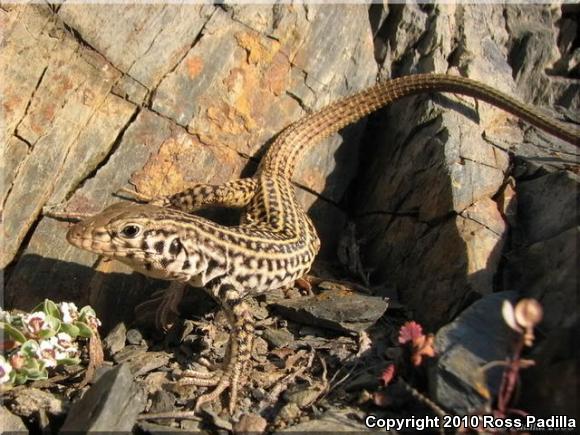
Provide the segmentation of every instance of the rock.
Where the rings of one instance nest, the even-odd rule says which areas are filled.
[[[141,332],[137,329],[131,329],[129,330],[128,330],[126,335],[127,341],[129,344],[136,345],[142,344],[143,340],[143,336]]]
[[[285,317],[297,322],[344,332],[360,332],[374,324],[383,314],[386,310],[388,305],[382,298],[364,295],[342,290],[327,290],[315,296],[302,298],[294,300],[279,300],[273,306]]]
[[[298,407],[302,409],[313,404],[317,398],[321,395],[324,390],[323,386],[319,384],[311,387],[298,387],[288,390],[284,393],[284,397],[287,401],[287,402],[296,404]]]
[[[521,156],[516,160],[518,171],[516,176],[518,199],[517,225],[514,232],[512,250],[506,255],[505,272],[506,285],[519,292],[522,296],[536,298],[541,304],[544,311],[543,319],[539,327],[543,333],[528,356],[536,360],[536,366],[522,373],[521,408],[535,415],[578,415],[574,405],[577,401],[577,392],[572,388],[564,387],[579,383],[576,371],[578,356],[571,350],[576,348],[572,337],[578,336],[577,298],[578,294],[578,248],[580,241],[580,230],[578,226],[579,177],[564,168],[568,160],[563,152],[546,159],[545,151],[536,146],[536,150],[529,147],[525,156]]]
[[[333,258],[337,249],[339,240],[336,235],[340,233],[346,225],[347,220],[344,211],[324,198],[305,190],[300,189],[296,192],[299,203],[303,205],[315,224],[320,238],[325,241],[321,245],[320,255],[324,258]]]
[[[288,330],[284,329],[277,329],[269,327],[266,327],[263,332],[262,337],[273,347],[282,347],[293,341],[294,341],[294,337]]]
[[[28,387],[21,389],[14,393],[11,402],[10,411],[20,416],[27,417],[34,417],[39,411],[58,416],[64,413],[67,405],[63,401],[52,394],[46,391]]]
[[[363,172],[354,186],[353,199],[356,205],[357,236],[365,266],[373,269],[372,282],[386,282],[396,287],[400,299],[428,329],[434,329],[448,322],[478,296],[493,292],[496,288],[507,228],[494,203],[510,169],[509,151],[517,155],[530,154],[530,164],[554,166],[571,165],[577,151],[574,146],[527,128],[525,134],[516,128],[505,113],[488,105],[478,104],[476,117],[469,99],[434,95],[428,103],[423,96],[398,102],[377,115],[370,124],[368,158],[362,160]],[[447,5],[437,5],[432,12],[416,6],[393,5],[383,28],[376,32],[389,43],[384,55],[386,74],[391,66],[396,76],[425,69],[451,73],[454,67],[448,63],[451,52],[456,64],[472,78],[485,82],[526,102],[533,93],[535,103],[552,105],[557,100],[574,111],[579,94],[568,78],[561,79],[536,65],[551,65],[558,54],[554,32],[557,27],[558,11],[549,12],[543,7],[532,7],[529,14],[517,5],[490,5],[461,9],[461,17],[456,16],[457,8]],[[512,63],[520,61],[506,29],[513,29],[515,35],[528,38],[526,67],[522,69]],[[512,66],[522,73],[515,84]],[[563,199],[568,193],[556,193],[554,200]],[[540,152],[534,152],[528,142],[535,143]],[[568,208],[575,208],[575,201],[568,201]],[[463,41],[458,45],[452,43],[456,37]],[[476,216],[472,215],[473,208],[479,209]],[[577,95],[574,99],[563,96]]]
[[[515,303],[517,292],[499,292],[485,297],[473,304],[451,323],[438,331],[435,338],[435,348],[438,356],[436,368],[430,375],[430,384],[431,394],[435,401],[456,414],[468,414],[484,410],[488,400],[478,392],[484,385],[493,395],[497,394],[503,371],[503,366],[491,368],[484,373],[479,370],[486,364],[493,361],[503,361],[510,355],[516,334],[508,327],[502,317],[502,304],[505,299]]]
[[[71,5],[59,9],[58,14],[65,23],[80,32],[85,41],[101,53],[129,77],[133,78],[148,89],[154,89],[184,55],[185,55],[199,35],[204,25],[213,12],[213,8],[201,5],[190,5],[186,7],[180,7],[176,5],[148,5],[143,8],[131,4],[123,5],[119,4],[106,8],[95,5]]]
[[[119,364],[136,359],[141,358],[147,351],[147,345],[127,345],[119,352],[114,355],[114,361]]]
[[[126,327],[124,323],[120,322],[111,330],[103,340],[103,346],[109,357],[111,357],[121,350],[125,347],[126,336],[127,332]]]
[[[157,390],[151,397],[151,406],[147,413],[154,413],[169,412],[174,410],[175,396],[169,392],[164,390]]]
[[[518,222],[520,226],[520,237],[524,239],[526,244],[531,244],[543,240],[549,239],[577,225],[578,209],[580,202],[580,196],[577,189],[580,184],[580,176],[568,171],[557,171],[529,179],[519,180],[517,185],[518,201]]]
[[[178,428],[171,426],[166,426],[159,424],[151,423],[144,421],[146,422],[140,422],[136,425],[143,433],[151,435],[173,433],[187,433],[196,432],[205,433],[199,431],[198,423],[192,429],[186,428]],[[199,422],[192,422],[197,423]]]
[[[11,10],[6,18],[9,25],[2,65],[4,89],[8,91],[3,98],[6,103],[6,130],[27,144],[30,150],[20,163],[11,180],[6,181],[12,187],[6,198],[3,209],[4,240],[0,267],[5,268],[14,258],[28,231],[35,222],[43,206],[52,200],[58,203],[64,199],[62,192],[68,192],[92,172],[111,149],[124,124],[129,120],[136,108],[121,98],[110,94],[111,86],[122,75],[109,65],[105,59],[77,42],[50,13],[49,9],[31,5]]]
[[[568,171],[556,171],[542,175],[540,174],[530,179],[521,179],[517,182],[519,238],[527,245],[554,237],[576,226],[578,216],[577,212],[580,201],[578,190],[580,179],[578,175]]]
[[[163,390],[165,385],[169,383],[168,373],[164,371],[157,371],[147,374],[143,379],[138,382],[140,386],[142,386],[147,396],[154,394],[158,391]]]
[[[509,27],[512,40],[509,54],[514,76],[520,91],[524,96],[525,100],[538,104],[574,107],[577,112],[580,102],[578,97],[580,86],[576,83],[570,84],[566,77],[567,73],[572,75],[570,62],[574,56],[574,51],[569,44],[570,38],[575,29],[570,27],[568,20],[574,16],[566,7],[560,9],[556,8],[546,14],[546,9],[539,7],[530,7],[513,4],[506,11],[506,23]],[[554,74],[547,74],[541,69],[532,66],[541,64],[553,64],[555,69],[563,70]],[[563,35],[559,38],[556,45],[553,39],[554,23],[557,19],[559,23],[559,33]]]
[[[234,425],[233,429],[235,433],[263,433],[267,426],[267,422],[264,418],[259,415],[255,414],[243,414],[238,422]]]
[[[521,381],[521,393],[518,398],[518,408],[537,416],[547,418],[553,415],[565,415],[578,420],[580,413],[578,407],[578,390],[570,387],[579,383],[577,366],[578,358],[578,350],[575,344],[580,330],[580,324],[577,318],[573,325],[551,330],[549,334],[533,348],[529,357],[535,361],[536,365],[522,372]]]
[[[308,8],[261,6],[242,6],[227,10],[213,5],[151,5],[141,9],[130,5],[70,5],[56,10],[40,5],[18,5],[5,11],[7,36],[2,64],[6,136],[10,158],[3,161],[3,227],[6,231],[0,266],[13,265],[7,278],[6,299],[10,307],[27,309],[38,304],[39,295],[56,300],[72,300],[81,306],[89,302],[102,313],[104,331],[125,319],[155,286],[117,263],[95,262],[95,256],[71,247],[64,238],[68,224],[38,217],[42,206],[64,203],[68,211],[94,212],[119,199],[111,195],[130,182],[142,193],[156,195],[172,193],[199,182],[220,183],[251,173],[257,165],[247,157],[260,157],[267,142],[299,117],[337,98],[374,82],[376,74],[371,33],[366,22],[368,11],[364,5],[314,5]],[[323,252],[332,256],[336,233],[341,229],[345,214],[339,205],[356,170],[362,123],[322,142],[299,163],[296,180],[310,190],[299,189],[299,196],[311,210],[324,239]]]
[[[232,423],[227,419],[222,417],[215,412],[211,408],[207,407],[205,408],[204,409],[204,413],[208,415],[211,419],[212,423],[220,429],[224,429],[228,431],[232,431],[233,427]]]
[[[0,426],[3,432],[19,432],[26,433],[28,430],[21,418],[13,414],[7,410],[5,406],[0,406]]]
[[[286,423],[291,422],[297,418],[301,413],[300,409],[297,404],[291,402],[287,403],[282,407],[277,415],[276,420],[286,422]]]
[[[17,172],[18,168],[28,153],[28,146],[25,142],[18,138],[12,137],[8,143],[6,144],[0,160],[0,173],[2,177],[2,182],[0,186],[0,200],[3,205],[6,197],[10,190],[12,181],[13,181]]]
[[[544,317],[540,327],[547,333],[562,327],[569,328],[575,321],[577,317],[577,305],[569,302],[577,298],[577,275],[578,259],[577,252],[580,240],[580,231],[579,227],[574,227],[546,240],[540,241],[510,253],[506,271],[508,283],[514,290],[518,290],[523,296],[532,297],[541,302],[544,310]]]
[[[203,424],[202,422],[194,420],[182,420],[180,424],[181,428],[181,430],[185,431],[188,433],[192,433],[192,432],[196,433],[205,434],[209,434],[213,433],[205,430],[202,430],[201,427]]]
[[[350,432],[352,433],[367,432],[371,431],[364,425],[355,420],[353,420],[347,415],[353,410],[345,409],[338,410],[340,409],[333,408],[315,419],[289,427],[275,433],[296,432],[306,433],[313,432],[322,432],[326,433],[335,432]]]
[[[61,429],[62,432],[73,431],[77,432],[100,431],[131,431],[136,422],[137,415],[145,408],[145,398],[143,392],[135,384],[128,365],[122,364],[104,375],[91,387],[81,399],[73,404]]]
[[[119,199],[112,194],[131,183],[141,193],[164,196],[196,183],[220,183],[253,173],[268,144],[284,127],[341,96],[359,90],[381,78],[430,71],[464,74],[538,105],[565,105],[565,119],[578,119],[579,86],[565,74],[577,75],[578,50],[574,50],[577,21],[573,5],[469,5],[465,4],[313,5],[82,5],[66,4],[60,7],[33,4],[3,5],[3,54],[0,61],[5,159],[0,159],[3,239],[0,267],[5,271],[7,308],[30,309],[46,296],[56,301],[71,300],[81,306],[90,302],[103,322],[103,334],[120,321],[131,321],[133,308],[163,284],[137,274],[118,262],[105,261],[69,245],[64,238],[68,224],[39,216],[43,206],[62,203],[69,211],[94,212]],[[576,179],[571,174],[578,170],[576,148],[526,127],[524,133],[511,116],[486,104],[448,94],[408,98],[336,134],[306,152],[296,171],[297,197],[309,210],[322,238],[322,257],[332,257],[348,216],[355,219],[361,263],[354,268],[361,275],[372,269],[372,281],[385,282],[427,330],[445,324],[475,299],[515,283],[541,299],[548,316],[543,327],[558,329],[557,321],[570,322],[575,233]],[[521,227],[523,238],[513,237],[505,244],[507,228],[503,223],[505,180],[516,177],[515,196],[525,199],[509,222]],[[340,318],[328,322],[343,330]],[[537,266],[525,272],[527,260]]]
[[[263,362],[267,360],[268,350],[268,342],[261,337],[258,336],[254,338],[252,349],[252,358],[257,361]]]
[[[132,373],[135,377],[143,375],[158,368],[165,366],[169,362],[170,358],[169,354],[165,352],[154,352],[148,351],[127,361],[127,363]]]

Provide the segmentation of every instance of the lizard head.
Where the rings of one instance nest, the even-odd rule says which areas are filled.
[[[152,277],[168,280],[188,280],[198,273],[199,256],[194,253],[192,247],[184,244],[183,225],[177,226],[175,220],[194,222],[195,217],[178,211],[146,204],[116,203],[101,212],[72,226],[67,233],[67,240],[76,247],[123,262],[139,272]],[[193,236],[189,235],[187,239],[191,241]]]

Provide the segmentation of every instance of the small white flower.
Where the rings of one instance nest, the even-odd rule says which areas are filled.
[[[38,351],[38,358],[43,362],[45,367],[56,367],[57,359],[60,353],[56,347],[51,336],[51,339],[41,341]]]
[[[63,302],[59,304],[59,309],[62,314],[62,321],[67,324],[70,324],[77,320],[79,316],[78,308],[74,303],[70,302]]]
[[[0,384],[4,384],[9,382],[10,378],[10,374],[13,370],[11,365],[5,360],[3,356],[0,355]]]
[[[46,320],[46,313],[38,311],[27,315],[23,317],[23,323],[26,330],[30,335],[35,336],[41,331],[50,329],[50,326]]]
[[[50,338],[51,343],[54,345],[57,352],[56,360],[73,356],[77,353],[78,349],[77,344],[72,342],[72,337],[68,334],[63,332],[59,332],[56,336]]]
[[[11,316],[9,312],[8,311],[4,311],[1,307],[0,310],[0,322],[10,323],[11,321]]]

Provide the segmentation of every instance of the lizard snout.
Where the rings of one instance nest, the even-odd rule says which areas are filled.
[[[83,238],[83,236],[86,232],[87,228],[84,222],[80,222],[73,225],[68,231],[66,235],[66,238],[68,242],[75,246],[80,247],[81,242]]]

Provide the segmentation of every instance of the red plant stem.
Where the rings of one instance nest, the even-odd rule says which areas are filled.
[[[502,380],[498,396],[498,403],[497,410],[501,417],[505,417],[508,409],[507,407],[512,397],[515,387],[517,384],[519,375],[521,354],[524,346],[524,341],[523,336],[520,336],[514,350],[513,356],[506,367],[502,376]]]

